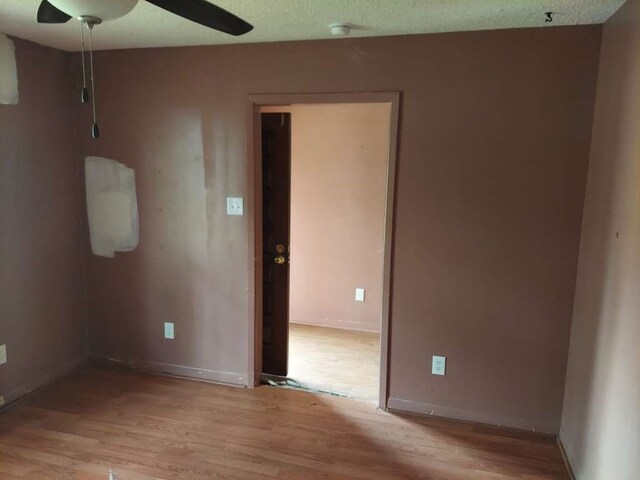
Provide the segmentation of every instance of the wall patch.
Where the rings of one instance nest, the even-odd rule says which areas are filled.
[[[114,160],[98,157],[86,157],[85,162],[85,170],[87,209],[92,252],[97,256],[114,257],[116,252],[131,251],[137,247],[139,239],[138,212],[134,170]]]
[[[13,41],[3,34],[0,34],[0,104],[11,105],[16,105],[19,99],[18,88],[17,61],[16,62],[15,47]]]

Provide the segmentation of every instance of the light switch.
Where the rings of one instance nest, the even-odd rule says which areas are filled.
[[[165,322],[164,325],[164,335],[165,339],[175,339],[175,330],[174,323],[169,322]]]
[[[365,289],[361,288],[356,288],[355,291],[355,300],[359,302],[364,302],[365,300]]]
[[[0,345],[0,365],[7,363],[7,352],[6,345]]]
[[[442,356],[432,356],[432,374],[437,375],[444,376],[446,369],[446,357]]]
[[[227,197],[227,215],[236,216],[243,216],[243,197]]]

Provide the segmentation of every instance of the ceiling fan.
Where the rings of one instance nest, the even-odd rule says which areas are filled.
[[[135,7],[140,0],[42,0],[37,13],[37,22],[45,24],[64,24],[74,17],[81,22],[82,30],[81,40],[82,44],[83,84],[81,99],[83,103],[88,103],[89,99],[85,69],[85,53],[84,34],[85,26],[89,31],[90,77],[92,86],[93,110],[93,117],[92,136],[98,139],[99,131],[96,117],[93,66],[93,58],[92,35],[93,27],[105,21],[109,21],[125,16]],[[231,13],[205,0],[145,0],[150,3],[179,16],[213,29],[235,36],[239,36],[249,32],[254,28],[251,24]]]
[[[99,22],[117,19],[129,13],[137,4],[139,0],[43,0],[40,5],[37,16],[38,23],[65,23],[74,17],[80,20],[87,17],[92,17]],[[205,0],[145,0],[172,13],[216,30],[229,34],[237,36],[245,34],[252,30],[253,26],[235,15]]]

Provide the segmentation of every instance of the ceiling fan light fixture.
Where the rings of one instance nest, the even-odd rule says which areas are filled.
[[[92,137],[97,139],[100,133],[97,121],[95,86],[94,76],[93,33],[94,26],[106,21],[113,20],[124,16],[134,9],[139,0],[40,0],[36,18],[38,23],[47,24],[65,24],[74,17],[81,22],[82,75],[83,79],[81,94],[81,103],[88,103],[91,97],[93,118],[92,131]],[[252,30],[253,26],[239,17],[211,3],[207,0],[146,0],[150,3],[169,12],[215,30],[237,36],[245,34]],[[88,30],[89,44],[90,92],[87,80],[85,54],[85,29]]]
[[[48,0],[51,4],[60,10],[75,18],[84,17],[94,17],[103,21],[113,20],[122,17],[131,11],[137,4],[139,0]]]

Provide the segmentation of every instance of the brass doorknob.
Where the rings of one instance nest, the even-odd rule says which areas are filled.
[[[285,263],[286,261],[285,257],[283,255],[279,255],[275,257],[274,260],[275,263],[280,265]]]

